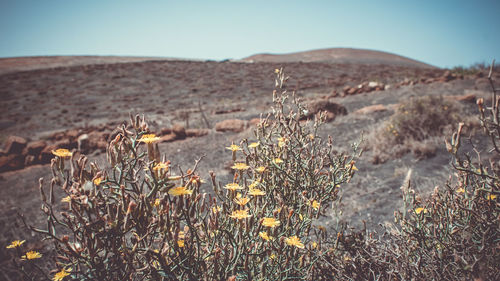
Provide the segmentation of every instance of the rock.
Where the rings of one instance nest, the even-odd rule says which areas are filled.
[[[36,141],[28,143],[28,144],[25,150],[26,150],[26,153],[23,154],[31,155],[35,156],[35,159],[47,145],[47,144],[45,141],[41,140],[38,141]]]
[[[216,123],[215,127],[216,131],[223,132],[234,132],[238,133],[243,131],[245,129],[246,123],[244,120],[236,119],[229,119]]]
[[[253,119],[249,120],[249,123],[248,121],[249,126],[257,127],[260,124],[261,120],[260,118],[251,118]]]
[[[66,138],[69,138],[73,140],[76,140],[79,135],[79,130],[77,129],[72,129],[67,131],[66,130],[65,136],[66,134]]]
[[[172,129],[170,128],[162,128],[160,132],[161,135],[166,135],[172,133]]]
[[[4,150],[6,154],[22,154],[24,148],[26,147],[27,143],[26,139],[23,138],[18,136],[9,136],[6,141],[5,144],[5,148]]]
[[[347,109],[343,106],[339,104],[326,100],[321,99],[321,100],[312,101],[306,105],[308,112],[305,118],[302,119],[309,119],[313,117],[320,112],[325,111],[327,112],[327,121],[332,121],[338,115],[346,115],[347,113]]]
[[[34,155],[27,155],[25,158],[24,162],[24,166],[30,166],[34,164],[36,164],[37,157]]]
[[[352,87],[345,93],[348,95],[353,95],[357,93],[358,89],[357,89],[353,87]]]
[[[172,134],[166,134],[168,135],[161,136],[159,141],[160,143],[163,142],[171,142],[177,140],[177,136],[175,134],[171,133]]]
[[[377,104],[375,105],[367,106],[357,110],[353,113],[362,115],[369,114],[376,112],[380,112],[388,110],[387,109],[387,107],[385,105],[381,104]]]
[[[41,152],[38,158],[38,162],[44,164],[50,163],[52,158],[54,158],[54,154],[53,156],[52,151],[58,148],[60,148],[53,145],[48,145],[50,146],[46,146]]]
[[[189,137],[201,137],[206,135],[209,134],[210,130],[208,129],[187,129],[186,132],[186,136]]]
[[[69,149],[76,148],[76,142],[74,143],[74,147],[72,147],[73,143],[68,139],[62,139],[60,140],[55,142],[54,145],[57,148],[55,149],[62,148]]]
[[[24,166],[24,156],[20,154],[8,154],[10,155],[1,156],[0,159],[0,172],[10,171],[13,170],[22,169]]]
[[[444,97],[450,99],[455,100],[461,102],[475,103],[476,101],[476,95],[472,94],[464,94],[466,95],[452,96],[446,96]]]
[[[186,130],[184,126],[178,124],[174,124],[172,128],[172,133],[176,135],[177,139],[182,139],[186,138]]]
[[[440,77],[439,81],[444,82],[448,82],[454,79],[455,78],[449,70],[445,71],[443,75],[441,76],[443,77]]]
[[[85,152],[90,150],[90,142],[89,135],[87,134],[83,134],[79,136],[77,140],[77,149],[82,152],[86,151]]]
[[[349,86],[344,86],[342,90],[342,91],[344,94],[348,94],[348,91],[352,88]]]

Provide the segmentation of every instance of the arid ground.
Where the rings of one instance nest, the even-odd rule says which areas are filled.
[[[43,225],[37,180],[44,176],[46,183],[50,180],[50,167],[47,163],[47,152],[56,147],[76,148],[79,139],[85,153],[102,166],[106,166],[104,149],[107,140],[116,126],[128,120],[130,114],[144,114],[152,131],[164,136],[160,147],[168,159],[186,169],[201,155],[205,155],[198,172],[207,179],[209,170],[214,170],[220,182],[229,181],[231,154],[225,147],[244,138],[252,138],[253,124],[260,114],[270,112],[274,82],[274,69],[282,67],[290,77],[287,89],[293,91],[307,103],[324,100],[339,104],[347,108],[347,115],[339,115],[322,127],[321,135],[332,135],[339,151],[348,151],[351,144],[368,135],[390,116],[399,103],[412,97],[427,95],[454,96],[463,104],[465,120],[476,107],[474,99],[488,96],[489,84],[483,72],[463,76],[418,62],[388,54],[380,60],[377,53],[367,53],[365,59],[359,52],[344,53],[340,62],[330,52],[327,57],[319,53],[309,52],[307,58],[295,54],[275,60],[265,55],[256,56],[238,61],[198,61],[144,58],[115,58],[85,57],[0,59],[0,141],[5,149],[0,155],[0,279],[6,278],[10,271],[5,246],[15,239],[25,239],[30,246],[44,251],[43,245],[22,226],[17,214],[23,214],[31,224]],[[352,181],[343,188],[342,220],[359,227],[363,220],[375,230],[379,224],[392,221],[394,210],[401,207],[401,186],[408,170],[412,169],[412,184],[416,190],[425,193],[437,186],[443,186],[450,173],[450,157],[442,141],[433,155],[421,158],[410,153],[375,165],[373,151],[366,151],[356,163],[358,170]],[[329,227],[337,221],[334,216],[322,218],[322,223]]]

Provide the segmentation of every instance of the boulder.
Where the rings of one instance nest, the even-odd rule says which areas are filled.
[[[23,151],[27,144],[27,140],[21,137],[17,136],[9,136],[6,141],[5,144],[5,148],[4,150],[6,154],[22,154]]]
[[[0,156],[0,172],[10,171],[13,170],[22,169],[24,166],[24,156],[20,154],[8,154],[10,155]]]
[[[369,114],[376,112],[382,112],[387,110],[387,108],[385,105],[381,104],[377,104],[375,105],[367,106],[357,110],[353,113],[362,115]]]
[[[246,122],[244,120],[236,119],[228,119],[223,121],[216,123],[215,127],[216,131],[223,132],[234,132],[238,133],[243,131],[244,130],[246,126]]]
[[[304,119],[308,119],[312,118],[317,114],[322,111],[326,111],[326,115],[327,119],[326,121],[330,121],[334,120],[336,116],[341,115],[347,115],[347,109],[343,106],[337,103],[332,102],[328,100],[320,99],[322,100],[316,100],[311,102],[306,105],[308,112]]]
[[[187,129],[185,132],[187,137],[201,137],[206,135],[209,134],[210,130],[208,129]]]
[[[52,158],[54,158],[54,154],[53,156],[52,151],[58,148],[60,148],[53,145],[48,145],[42,150],[38,158],[38,162],[44,164],[50,163]]]
[[[172,134],[169,134],[161,136],[159,141],[160,143],[163,142],[171,142],[177,140],[177,136],[175,134],[171,133]]]
[[[47,144],[45,141],[41,140],[37,141],[36,141],[28,143],[26,149],[26,153],[24,154],[31,155],[37,157],[41,152],[47,145]]]
[[[174,134],[175,134],[177,139],[185,139],[186,137],[186,130],[184,126],[178,124],[174,124],[172,128],[173,135]]]

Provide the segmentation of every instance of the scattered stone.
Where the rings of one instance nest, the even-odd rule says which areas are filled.
[[[20,154],[8,154],[10,155],[1,156],[0,159],[0,172],[10,171],[13,170],[22,169],[24,166],[24,156]]]
[[[253,118],[248,122],[249,124],[249,126],[251,126],[255,127],[259,125],[261,120],[260,118]]]
[[[17,136],[9,136],[6,141],[5,144],[5,148],[4,150],[6,154],[22,154],[23,150],[26,146],[27,144],[27,140],[21,137]]]
[[[362,108],[355,111],[354,114],[358,114],[362,115],[371,114],[376,112],[380,112],[387,111],[387,107],[385,105],[381,104],[377,104],[375,105],[367,106]]]
[[[161,136],[159,141],[160,143],[163,142],[172,142],[176,140],[177,140],[177,136],[175,134],[171,133],[172,134],[166,134],[168,135]]]
[[[39,156],[38,162],[44,164],[50,163],[51,159],[55,156],[52,154],[52,150],[54,150],[58,148],[52,145],[48,145],[50,146],[46,146],[41,152]]]
[[[337,103],[332,102],[328,100],[321,99],[321,100],[312,101],[306,105],[308,111],[304,119],[309,119],[313,117],[320,112],[326,111],[326,121],[330,121],[334,120],[337,115],[347,115],[347,109],[343,106]]]
[[[216,123],[215,127],[216,131],[221,132],[234,132],[238,133],[243,131],[245,129],[246,123],[244,120],[236,119],[229,119]]]
[[[26,153],[24,154],[38,156],[41,152],[47,145],[47,144],[45,141],[41,140],[37,141],[31,142],[27,145],[26,149]]]
[[[160,135],[166,135],[172,133],[172,129],[170,128],[162,128],[160,132]]]
[[[184,126],[178,124],[174,124],[172,128],[172,132],[174,133],[178,140],[179,139],[185,139],[186,137],[186,130]]]
[[[187,137],[201,137],[206,135],[209,134],[210,130],[208,129],[187,129],[185,132]]]

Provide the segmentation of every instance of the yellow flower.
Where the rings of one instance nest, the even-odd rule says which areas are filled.
[[[234,152],[242,149],[241,148],[241,147],[237,145],[233,144],[230,146],[225,148]]]
[[[242,219],[247,218],[252,216],[249,214],[247,209],[243,210],[239,210],[233,211],[231,215],[229,217],[241,220]]]
[[[28,252],[20,258],[23,260],[31,260],[35,259],[43,257],[41,256],[43,255],[36,251],[30,251]]]
[[[263,218],[262,223],[262,225],[269,227],[275,227],[280,225],[280,221],[275,219],[276,218],[269,218],[265,217],[267,218]]]
[[[251,148],[255,148],[259,146],[260,144],[260,142],[253,142],[249,144],[248,147]]]
[[[230,168],[238,170],[246,170],[250,168],[249,166],[244,163],[236,163]]]
[[[161,205],[160,204],[161,200],[158,198],[156,198],[154,203],[153,206],[157,208]]]
[[[55,274],[52,280],[55,281],[61,281],[67,276],[71,274],[69,273],[73,270],[70,268],[66,271],[63,267],[63,269]]]
[[[67,196],[63,198],[62,197],[61,202],[67,203],[70,203],[71,201],[71,197],[69,196]]]
[[[59,149],[53,150],[51,151],[53,155],[64,158],[73,156],[72,155],[72,151],[71,153],[68,149],[61,148]]]
[[[287,139],[283,137],[279,137],[281,138],[278,138],[278,145],[280,148],[284,146],[285,146],[285,145],[287,141]]]
[[[279,69],[275,69],[275,73],[277,74],[281,71]]]
[[[219,206],[217,205],[212,207],[212,211],[214,214],[219,212],[223,209]]]
[[[320,206],[320,203],[316,200],[311,201],[313,202],[309,202],[310,206],[316,210],[318,210]]]
[[[260,181],[259,180],[255,180],[249,185],[249,189],[252,189],[256,187],[260,184]]]
[[[141,138],[137,141],[139,142],[143,142],[149,144],[156,142],[161,139],[154,134],[145,134],[141,136]]]
[[[291,246],[295,246],[302,249],[304,248],[304,245],[297,236],[291,236],[293,237],[285,238],[285,243]]]
[[[25,244],[25,240],[14,240],[16,241],[12,241],[10,245],[6,246],[6,248],[13,248],[20,247],[24,242]]]
[[[280,164],[284,162],[283,160],[279,158],[276,158],[272,161],[276,164]]]
[[[183,248],[185,244],[184,242],[186,241],[182,240],[178,240],[177,243],[179,248]]]
[[[275,254],[271,254],[269,258],[272,260],[276,258],[276,255]]]
[[[422,212],[427,213],[428,211],[428,210],[422,207],[418,207],[420,208],[416,208],[415,211],[416,214],[420,214]]]
[[[266,192],[263,191],[259,189],[253,188],[249,190],[248,195],[257,196],[261,196],[266,195]]]
[[[497,195],[491,194],[487,196],[488,201],[489,200],[493,200],[497,198]]]
[[[464,188],[460,188],[455,191],[458,193],[465,193],[465,189]]]
[[[267,241],[269,241],[273,239],[273,237],[268,235],[268,233],[266,232],[259,232],[259,236],[263,239]]]
[[[168,194],[175,196],[188,195],[192,194],[193,191],[191,190],[186,189],[186,187],[184,186],[181,186],[173,188],[168,191]]]
[[[317,242],[313,242],[312,244],[312,248],[315,249],[316,249],[318,245]]]
[[[241,197],[241,196],[236,198],[235,197],[234,202],[237,204],[241,206],[243,206],[247,204],[250,200],[248,197]]]
[[[104,178],[99,177],[97,178],[95,178],[93,182],[96,186],[99,186],[103,179]]]
[[[168,171],[169,167],[169,162],[159,162],[161,163],[157,163],[153,168],[154,171],[155,169],[155,171],[163,169],[163,170]]]
[[[235,183],[230,183],[228,184],[227,184],[223,187],[226,189],[232,190],[232,191],[244,189],[239,184]]]
[[[266,169],[266,167],[262,166],[258,167],[255,169],[258,173],[263,173]]]
[[[315,139],[315,136],[313,134],[309,134],[308,136],[311,141]]]

